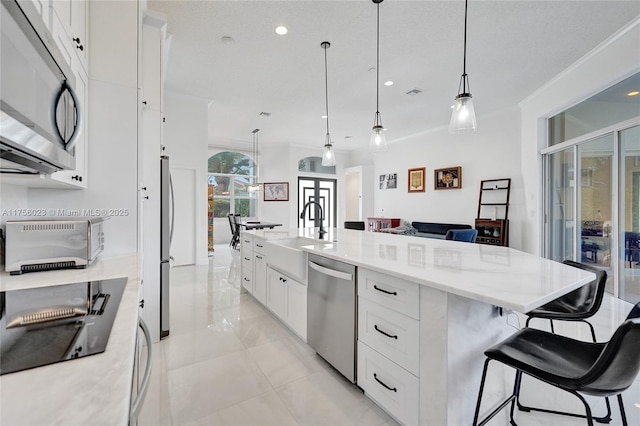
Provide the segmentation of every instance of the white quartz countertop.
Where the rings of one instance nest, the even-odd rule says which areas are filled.
[[[494,246],[409,236],[331,228],[323,240],[318,239],[317,228],[302,229],[248,231],[258,237],[268,239],[302,238],[309,239],[309,244],[300,246],[304,251],[402,278],[450,293],[520,312],[528,312],[595,279],[595,274],[507,247]]]
[[[103,353],[0,376],[0,424],[9,426],[20,425],[128,425],[138,317],[138,306],[142,257],[136,254],[121,256],[99,257],[94,264],[85,269],[64,270],[30,273],[18,276],[11,276],[6,273],[0,274],[0,291],[24,288],[39,287],[122,277],[128,278],[124,293],[117,312],[106,349]]]

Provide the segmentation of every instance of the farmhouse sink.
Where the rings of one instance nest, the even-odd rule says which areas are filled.
[[[274,268],[287,275],[306,284],[307,268],[307,253],[300,249],[301,246],[313,244],[314,241],[304,238],[291,238],[289,239],[269,240],[265,241],[265,250],[267,257],[267,263]]]

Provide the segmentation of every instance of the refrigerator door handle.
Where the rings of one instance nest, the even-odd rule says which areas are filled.
[[[169,247],[171,247],[173,237],[175,218],[175,201],[174,190],[171,173],[169,171],[169,182],[171,198],[171,219],[169,237]]]

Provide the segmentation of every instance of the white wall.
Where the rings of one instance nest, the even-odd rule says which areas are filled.
[[[522,230],[523,250],[536,254],[542,254],[542,186],[540,149],[546,146],[546,119],[582,101],[631,75],[640,71],[640,18],[637,18],[534,93],[521,103],[521,165],[524,182],[525,212],[525,225]]]
[[[163,154],[170,156],[170,167],[173,173],[188,174],[192,172],[195,176],[195,188],[186,184],[187,180],[174,180],[174,191],[177,200],[182,199],[182,195],[192,194],[195,202],[192,206],[182,206],[176,215],[176,225],[175,232],[182,232],[182,236],[174,236],[171,252],[174,257],[177,252],[195,252],[194,262],[200,265],[208,263],[207,237],[207,160],[208,156],[207,143],[207,129],[209,101],[203,99],[181,95],[165,90],[164,99],[164,115],[166,119],[163,131],[163,144],[165,148]],[[195,227],[180,222],[195,220]],[[185,232],[191,235],[184,235]]]
[[[467,224],[473,226],[477,213],[480,180],[499,178],[512,178],[509,214],[510,226],[510,247],[521,248],[522,208],[522,180],[518,161],[520,157],[519,134],[519,110],[515,107],[490,115],[478,116],[478,130],[473,134],[451,135],[445,127],[408,138],[400,142],[389,144],[387,152],[374,155],[374,177],[369,183],[375,195],[374,213],[376,217],[397,217],[410,222],[414,221]],[[454,190],[434,190],[434,170],[453,166],[462,166],[462,188]],[[426,191],[422,193],[407,193],[408,168],[426,167]],[[380,174],[398,173],[397,188],[380,190],[377,185]]]

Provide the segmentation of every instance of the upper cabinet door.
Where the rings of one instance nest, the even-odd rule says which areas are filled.
[[[71,0],[70,13],[70,23],[72,42],[80,62],[86,71],[88,71],[88,12],[89,2],[85,1]]]
[[[65,39],[64,44],[71,47],[71,49],[77,57],[85,71],[88,71],[88,28],[87,24],[88,16],[88,2],[84,0],[53,0],[51,4],[53,11],[51,19],[53,23],[57,18],[63,30]],[[61,40],[56,40],[59,44]]]

